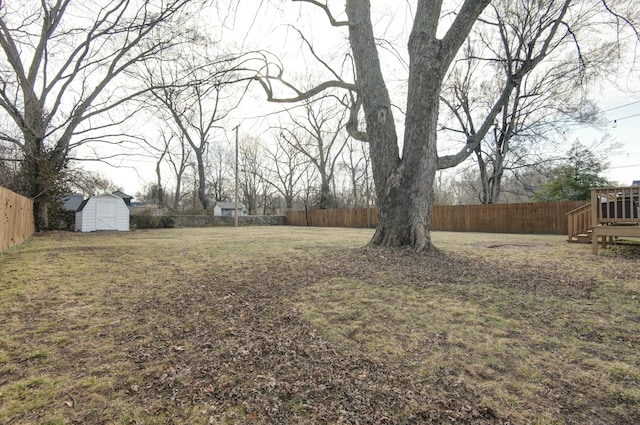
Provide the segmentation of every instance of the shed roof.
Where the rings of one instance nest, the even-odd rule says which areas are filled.
[[[106,197],[110,197],[122,201],[120,202],[124,202],[123,198],[120,197],[116,195],[109,193],[103,193],[105,194],[96,195],[84,200],[80,205],[76,211],[82,211],[90,199],[97,198]]]

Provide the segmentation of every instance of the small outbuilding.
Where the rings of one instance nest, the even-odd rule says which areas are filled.
[[[228,202],[216,201],[216,202],[213,208],[213,216],[235,216],[235,212],[236,204],[235,202]],[[243,216],[247,215],[247,210],[243,203],[237,203],[238,212],[238,216]]]
[[[87,232],[106,230],[129,231],[130,227],[130,212],[122,198],[114,194],[107,193],[91,197],[83,202],[75,213],[75,231]]]

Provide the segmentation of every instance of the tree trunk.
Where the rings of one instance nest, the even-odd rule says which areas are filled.
[[[405,141],[403,149],[403,158],[400,165],[392,170],[383,187],[384,193],[378,192],[378,226],[371,244],[396,247],[409,246],[418,251],[429,251],[434,249],[430,235],[431,204],[437,167],[436,137],[438,114],[438,104],[441,76],[439,70],[431,68],[422,61],[413,61],[410,65],[409,93],[422,92],[422,96],[409,96],[405,121]]]
[[[433,189],[438,162],[436,135],[440,95],[444,75],[477,18],[490,0],[466,0],[446,34],[440,41],[436,36],[442,5],[441,1],[419,1],[415,13],[414,22],[409,41],[409,82],[402,157],[400,157],[390,99],[381,71],[370,15],[370,0],[347,0],[346,11],[349,22],[349,35],[356,71],[356,84],[365,114],[366,130],[370,148],[373,173],[377,193],[378,225],[370,244],[394,247],[408,246],[418,251],[426,251],[434,249],[429,232]]]
[[[198,187],[197,191],[199,200],[204,210],[208,210],[210,206],[210,202],[208,197],[206,193],[206,181],[204,161],[203,157],[203,153],[201,150],[195,149],[198,171]]]
[[[399,158],[397,138],[389,97],[381,72],[370,20],[368,2],[348,1],[347,12],[350,22],[350,40],[353,50],[357,73],[357,83],[365,114],[373,168],[373,175],[377,191],[378,225],[370,244],[394,247],[409,246],[418,251],[433,250],[429,231],[431,202],[437,164],[436,136],[439,96],[443,74],[441,61],[437,56],[441,50],[431,42],[424,40],[425,34],[417,30],[423,23],[415,24],[409,44],[410,63],[407,108],[402,159]],[[423,18],[416,16],[416,21]]]
[[[158,197],[157,202],[161,207],[165,207],[165,201],[164,190],[162,186],[161,171],[161,163],[163,159],[167,152],[166,150],[162,152],[156,164],[155,172],[156,174],[156,193]]]
[[[492,180],[491,191],[491,196],[490,201],[494,204],[498,204],[501,192],[501,184],[504,173],[503,167],[501,163],[498,163],[497,166],[498,167],[494,172]]]
[[[413,173],[404,173],[404,166],[394,171],[393,176],[389,178],[385,196],[378,195],[378,224],[370,245],[394,247],[409,246],[418,251],[429,250],[433,249],[429,233],[432,189],[431,185],[416,184],[412,181]]]
[[[482,153],[481,147],[480,145],[476,148],[475,152],[479,170],[479,176],[481,184],[481,192],[479,198],[481,204],[490,204],[490,192],[491,194],[490,186],[490,180],[487,171],[487,162],[484,157]]]
[[[495,204],[499,203],[499,199],[501,192],[501,185],[504,174],[504,166],[505,158],[509,152],[510,134],[513,130],[511,125],[504,125],[505,130],[502,133],[497,139],[496,147],[495,160],[493,166],[493,170],[491,182],[491,203]]]
[[[318,204],[318,209],[327,209],[336,207],[335,202],[334,202],[330,185],[330,178],[326,174],[322,173],[321,176],[321,181],[320,194]]]
[[[181,194],[182,178],[182,174],[180,174],[176,176],[176,185],[173,202],[173,209],[174,211],[178,211],[180,202]]]
[[[39,231],[48,229],[48,209],[46,195],[45,191],[47,183],[45,177],[47,176],[42,172],[43,164],[43,156],[40,150],[41,146],[37,146],[30,150],[23,160],[21,170],[23,187],[21,192],[33,199],[34,205],[33,211],[34,217],[35,228]]]
[[[400,164],[397,136],[388,92],[382,75],[370,18],[370,6],[368,1],[347,1],[346,10],[350,22],[349,31],[349,38],[353,53],[356,71],[356,82],[364,111],[371,155],[373,176],[377,192],[378,226],[369,245],[401,246],[410,232],[402,232],[401,227],[408,221],[401,220],[402,215],[398,214],[399,203],[405,202],[397,187],[402,177],[396,169]],[[405,218],[411,213],[407,211],[402,213]]]
[[[22,193],[34,200],[34,220],[37,231],[50,230],[50,219],[49,214],[50,206],[62,197],[64,188],[60,186],[63,180],[64,160],[53,152],[47,151],[42,138],[33,137],[25,142],[25,156],[22,162],[21,170],[22,180]]]

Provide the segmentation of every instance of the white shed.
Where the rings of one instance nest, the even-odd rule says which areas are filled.
[[[235,210],[236,206],[235,202],[226,202],[216,201],[213,210],[213,216],[235,216]],[[247,215],[247,210],[243,203],[237,203],[238,211],[238,215],[243,216]]]
[[[130,213],[123,199],[113,194],[105,193],[105,194],[94,196],[84,201],[77,210],[75,216],[75,230],[84,232],[107,230],[129,231],[130,221]]]

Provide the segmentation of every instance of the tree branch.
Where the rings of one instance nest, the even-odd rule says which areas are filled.
[[[349,94],[351,101],[349,106],[343,101],[340,102],[349,109],[349,116],[347,121],[345,125],[345,128],[351,137],[362,142],[369,143],[369,137],[366,131],[361,131],[359,128],[359,112],[362,106],[362,101],[360,96],[356,94],[355,100],[353,93]]]
[[[338,27],[341,26],[348,26],[350,22],[346,21],[337,21],[333,16],[326,2],[324,4],[316,0],[291,0],[294,2],[304,2],[309,3],[318,7],[324,11],[332,26]]]
[[[293,84],[289,83],[280,77],[268,76],[257,76],[253,78],[260,83],[265,91],[268,101],[278,103],[294,103],[310,99],[328,89],[333,88],[338,88],[356,91],[356,85],[339,80],[325,81],[310,89],[303,91],[296,88]],[[267,82],[270,80],[274,80],[282,84],[296,93],[296,97],[280,98],[274,97],[272,88],[270,83]]]
[[[462,6],[454,21],[444,37],[442,41],[443,52],[445,56],[444,62],[449,63],[466,39],[476,21],[480,15],[489,4],[491,0],[466,0]]]
[[[637,39],[640,40],[640,30],[636,26],[634,22],[626,17],[616,12],[608,5],[607,0],[601,0],[604,7],[608,12],[616,18],[616,22],[618,26],[618,31],[620,28],[619,22],[621,21],[629,27],[630,27],[635,34]]]

